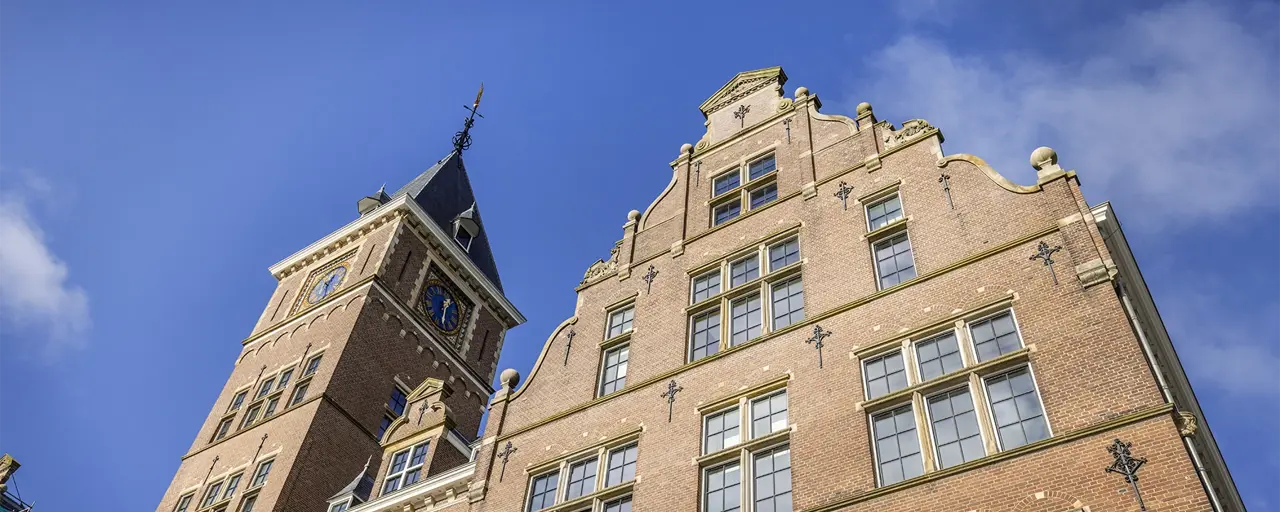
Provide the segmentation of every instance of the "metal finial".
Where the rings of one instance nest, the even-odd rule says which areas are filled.
[[[484,89],[482,82],[475,100],[472,106],[463,108],[469,111],[469,116],[464,121],[464,129],[456,133],[452,140],[455,152],[460,154],[471,146],[472,140],[469,131],[473,125],[476,116],[483,118],[483,115],[478,114],[478,109]]]

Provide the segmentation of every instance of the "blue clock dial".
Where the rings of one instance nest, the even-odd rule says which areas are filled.
[[[315,283],[307,298],[308,303],[313,304],[317,303],[326,297],[338,288],[345,279],[347,272],[346,266],[338,266],[331,270]]]
[[[432,323],[438,328],[447,333],[453,333],[458,331],[460,327],[461,311],[456,298],[450,290],[441,284],[433,282],[428,284],[424,293],[423,298],[425,309]]]

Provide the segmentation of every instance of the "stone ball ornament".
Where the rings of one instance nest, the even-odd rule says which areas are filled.
[[[856,106],[856,110],[857,114],[863,114],[872,111],[872,105],[868,102],[861,102]]]
[[[631,210],[628,214],[628,219],[632,221],[637,221],[641,215],[641,213],[637,210]]]
[[[1042,146],[1034,150],[1030,156],[1030,163],[1034,169],[1040,170],[1045,167],[1056,165],[1058,161],[1058,157],[1056,151],[1051,148],[1046,146]]]
[[[509,368],[502,371],[500,377],[503,386],[508,389],[515,389],[519,383],[521,377],[518,371],[512,368]]]
[[[809,95],[809,89],[803,86],[799,86],[795,91],[795,97],[798,98]]]
[[[686,143],[681,146],[680,151],[681,154],[690,153],[693,149],[693,145],[688,143]]]

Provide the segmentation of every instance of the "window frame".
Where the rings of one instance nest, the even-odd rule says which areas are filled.
[[[193,501],[195,501],[196,491],[190,491],[179,496],[174,508],[174,512],[191,512],[190,506]]]
[[[864,400],[870,401],[882,398],[910,388],[920,382],[913,380],[913,373],[907,366],[913,364],[918,364],[914,358],[908,357],[902,346],[897,346],[887,349],[860,359],[859,369],[864,393]],[[888,373],[887,369],[883,376],[886,380],[886,393],[876,396],[871,396],[871,382],[868,378],[867,366],[869,362],[880,360],[895,354],[902,359],[903,371],[905,384],[901,389],[893,390],[888,384]]]
[[[877,290],[884,290],[895,287],[918,278],[920,274],[918,270],[918,266],[914,257],[915,248],[908,230],[891,228],[892,225],[881,229],[891,230],[869,242],[872,267],[875,275]],[[878,247],[885,244],[896,245],[894,242],[899,236],[904,237],[908,247],[907,253],[911,255],[911,267],[913,275],[906,279],[900,279],[895,283],[885,287],[880,261],[877,255]],[[904,270],[900,268],[893,272],[895,277]]]
[[[611,308],[606,311],[606,316],[604,340],[613,340],[632,333],[635,329],[635,305],[634,301],[629,301],[625,303]],[[620,329],[618,333],[614,335],[614,318],[619,315],[624,319],[617,324]],[[628,311],[630,314],[630,319],[626,319]]]
[[[966,357],[964,342],[958,328],[952,328],[933,333],[916,340],[912,340],[910,349],[913,354],[913,362],[915,366],[915,373],[919,382],[927,382],[934,379],[940,379],[964,370],[972,365]],[[937,376],[925,378],[922,364],[926,363],[920,357],[920,344],[935,342],[947,336],[951,336],[955,340],[957,350],[955,354],[959,355],[961,365],[958,369],[947,371],[943,360],[945,356],[939,351],[938,359],[943,372]],[[964,327],[968,329],[968,321]]]
[[[1035,372],[1030,363],[1023,363],[998,370],[981,376],[981,388],[983,403],[988,409],[987,417],[989,422],[994,442],[997,448],[997,453],[1018,448],[1054,437],[1052,424],[1049,419],[1049,414],[1043,403],[1043,397]],[[1007,375],[1025,369],[1032,383],[1032,392],[1036,393],[1037,403],[1040,409],[1040,416],[1044,421],[1047,437],[1034,441],[1029,441],[1017,447],[1006,448],[999,434],[999,427],[994,412],[994,408],[988,392],[988,380]]]
[[[725,290],[723,273],[719,267],[715,268],[690,277],[690,305],[697,304],[717,296]],[[703,281],[710,282],[714,279],[714,292],[712,284],[708,284],[705,289],[706,295],[699,299],[698,296],[698,282]]]
[[[713,356],[721,351],[723,346],[724,324],[723,310],[719,307],[705,308],[689,317],[687,348],[686,353],[687,360],[690,362]],[[713,332],[718,336],[714,342],[695,346],[695,338],[702,332],[708,333],[708,339]],[[717,319],[714,332],[710,327],[702,331],[697,328],[698,322],[713,316]],[[697,357],[695,353],[699,348],[708,348],[714,346],[714,350],[708,349],[704,355]]]
[[[938,470],[942,470],[972,461],[968,460],[952,466],[943,466],[937,435],[934,429],[934,418],[932,409],[930,405],[930,400],[936,397],[953,393],[959,390],[964,390],[968,392],[979,440],[982,444],[982,455],[972,460],[979,460],[989,455],[987,448],[987,435],[982,427],[983,418],[978,401],[979,397],[975,395],[971,384],[967,381],[964,383],[937,390],[932,390],[923,396],[924,418],[930,433],[928,439],[932,452],[934,464]],[[950,419],[954,420],[956,415],[953,410]],[[958,437],[956,443],[962,442]]]
[[[889,191],[882,194],[875,194],[869,199],[864,202],[864,209],[863,209],[867,233],[874,233],[880,230],[894,225],[907,219],[905,207],[900,190],[895,186]],[[874,207],[888,202],[896,198],[898,201],[898,216],[890,220],[879,226],[873,226],[871,210]]]
[[[239,411],[243,406],[248,397],[248,393],[252,390],[252,386],[248,386],[237,390],[234,395],[227,408],[226,413],[234,413]]]
[[[395,452],[388,462],[387,472],[380,487],[380,496],[390,495],[422,482],[423,472],[429,454],[430,439]],[[404,465],[399,471],[392,472],[396,457],[402,454],[405,456]],[[417,479],[412,482],[406,481],[410,473],[418,469]],[[422,452],[421,461],[415,465],[413,461],[420,448]],[[396,487],[388,491],[387,486],[393,479],[396,483]]]
[[[1027,347],[1027,344],[1013,308],[1009,307],[1000,309],[994,312],[965,321],[965,332],[967,336],[967,341],[971,350],[972,364],[979,364],[1002,357],[1008,354]],[[985,361],[980,359],[978,348],[978,343],[973,335],[972,324],[992,320],[1004,314],[1008,314],[1014,326],[1014,331],[1019,343],[1019,347],[1013,351],[999,354],[992,358]]]
[[[781,193],[777,177],[779,173],[776,146],[771,146],[741,160],[728,167],[710,175],[709,199],[706,204],[710,207],[709,224],[712,228],[725,224],[778,201]],[[754,201],[752,195],[771,186],[775,188],[771,198],[758,204]],[[773,160],[773,167],[765,172],[752,176],[752,167],[759,163]],[[720,210],[735,205],[738,211],[721,219]],[[732,186],[717,190],[718,183],[726,179],[736,180]]]
[[[756,455],[782,448],[789,449],[794,425],[790,412],[789,377],[769,382],[733,396],[719,400],[698,409],[700,416],[699,426],[701,454],[696,460],[699,467],[699,511],[706,511],[708,500],[707,476],[713,470],[736,464],[740,473],[739,492],[738,497],[741,510],[750,510],[754,505],[754,486],[755,482],[754,465]],[[775,398],[780,395],[788,396],[786,421],[780,429],[756,433],[754,426],[754,404]],[[708,451],[708,430],[709,418],[731,414],[738,425],[738,442],[715,451]],[[771,416],[777,412],[770,410]]]
[[[323,351],[310,356],[306,360],[302,374],[299,378],[299,382],[303,378],[312,377],[318,373],[320,363],[324,354]]]
[[[264,487],[269,479],[269,475],[274,463],[274,457],[260,462],[256,465],[250,481],[250,485],[245,489],[258,489]]]
[[[609,354],[615,352],[620,352],[624,350],[627,352],[625,361],[621,360],[623,355],[619,354],[619,362],[612,367],[616,368],[621,367],[624,373],[629,367],[630,353],[629,341],[626,343],[621,343],[602,349],[600,360],[599,375],[596,388],[598,397],[606,396],[617,392],[625,388],[626,384],[626,376],[625,372],[619,379],[616,375],[620,372],[615,372],[615,377],[612,381],[606,382],[607,373],[609,369],[608,360]],[[611,391],[605,393],[605,386],[611,383],[616,383],[621,381],[621,384],[617,386]]]
[[[635,457],[631,467],[638,467],[639,455],[638,447],[641,430],[637,430],[556,459],[536,464],[525,470],[527,476],[522,507],[522,511],[543,510],[601,510],[604,503],[618,500],[631,495],[636,477],[634,469],[632,478],[609,484],[609,465],[615,453],[620,453],[623,458],[623,467],[627,467],[625,455],[628,450],[635,449]],[[569,499],[569,485],[572,467],[594,461],[595,477],[591,487],[582,489],[581,495]],[[531,509],[536,480],[552,474],[556,475],[553,481],[556,486],[551,503],[539,509]]]
[[[769,324],[771,331],[781,330],[804,321],[805,315],[805,298],[803,276],[796,275],[791,277],[780,279],[769,284],[769,292],[770,316]],[[801,296],[799,309],[792,309],[787,313],[788,319],[787,325],[782,326],[778,326],[779,315],[778,312],[773,310],[773,306],[779,303],[775,294],[780,286],[785,286],[789,287],[795,282],[800,282],[800,290],[799,294]],[[799,319],[792,320],[788,318],[798,311],[800,315]],[[791,299],[796,294],[791,294],[787,296],[789,304]]]
[[[924,445],[926,441],[921,435],[921,428],[914,400],[905,402],[898,401],[881,409],[867,412],[868,430],[871,436],[874,470],[877,488],[902,483],[923,476],[932,471],[930,467],[930,461],[926,458]],[[879,447],[879,441],[875,426],[876,417],[886,415],[896,415],[897,411],[904,408],[909,412],[914,424],[915,438],[917,445],[917,454],[920,459],[920,474],[910,477],[905,476],[900,480],[888,484],[884,483]],[[895,459],[900,465],[903,458],[899,446],[899,455]],[[895,427],[894,437],[900,436],[903,432],[898,432]]]

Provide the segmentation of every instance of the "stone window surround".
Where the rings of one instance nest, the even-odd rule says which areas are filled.
[[[871,266],[874,274],[877,290],[884,290],[897,287],[902,284],[918,278],[921,274],[914,258],[915,246],[912,242],[907,226],[910,217],[904,217],[899,220],[883,227],[865,237],[867,241]],[[901,279],[896,283],[885,287],[882,282],[883,278],[877,256],[877,251],[880,244],[889,242],[898,235],[904,235],[909,247],[908,252],[911,256],[914,276],[906,279]],[[900,272],[901,268],[894,272]]]
[[[392,494],[415,484],[423,480],[423,470],[429,455],[430,439],[392,452],[387,467],[388,475],[383,478],[379,490],[379,495],[384,496]],[[395,462],[395,457],[403,453],[405,457],[404,464],[398,472],[392,472]],[[423,451],[422,460],[419,464],[413,465],[414,454],[420,447]],[[406,482],[406,477],[415,469],[420,470],[415,482]],[[386,490],[387,484],[393,480],[397,481],[396,488],[390,491]]]
[[[242,492],[248,482],[245,481],[245,465],[241,465],[218,476],[209,478],[199,496],[198,501],[194,496],[189,505],[195,505],[187,510],[189,511],[204,510],[212,510],[230,503],[236,496],[236,492]],[[207,501],[208,493],[216,486],[217,490],[212,501]],[[235,479],[235,488],[230,485]],[[227,494],[229,490],[233,494]]]
[[[283,400],[286,387],[275,386],[274,391],[269,392],[261,398],[256,398],[234,411],[228,412],[222,419],[233,418],[240,409],[246,411],[246,418],[249,411],[259,408],[258,413],[264,413],[267,409],[267,404],[274,401],[275,409],[269,414],[265,414],[255,418],[252,422],[246,423],[242,420],[236,432],[249,428],[294,406],[292,394],[287,402]],[[305,358],[300,357],[295,360],[282,366],[270,375],[266,377],[260,377],[253,383],[243,388],[247,390],[256,390],[262,382],[275,379],[285,371],[293,370],[294,374],[305,372],[305,366],[301,364]],[[290,380],[295,389],[305,383],[309,384],[319,370]],[[314,360],[323,356],[324,352],[323,348],[313,353],[306,355],[305,360],[307,364]]]
[[[616,393],[626,388],[626,376],[622,376],[622,385],[611,391],[606,393],[604,390],[606,373],[608,369],[607,362],[608,355],[612,352],[627,349],[627,359],[625,362],[621,361],[614,367],[625,365],[629,368],[630,358],[631,357],[629,344],[630,338],[630,333],[626,333],[616,339],[610,340],[608,345],[601,345],[597,377],[595,380],[595,394],[597,397],[606,396]],[[615,382],[619,379],[614,378]]]
[[[779,201],[782,191],[775,192],[775,199],[751,208],[751,193],[770,184],[776,184],[779,172],[776,153],[777,143],[760,149],[711,174],[708,179],[710,183],[708,190],[709,198],[704,204],[711,213],[708,220],[710,227],[718,227],[758,209]],[[770,157],[775,159],[775,169],[749,180],[749,169],[751,164]],[[715,222],[715,210],[727,203],[737,202],[740,206],[739,213],[734,217],[719,223]],[[715,194],[715,184],[718,179],[737,173],[739,177],[737,185],[719,194]]]
[[[772,397],[780,392],[786,393],[791,374],[787,374],[780,377],[707,404],[700,405],[697,409],[699,415],[700,443],[699,453],[704,454],[697,460],[704,468],[718,465],[731,458],[733,453],[741,450],[743,446],[752,445],[754,449],[759,449],[758,442],[765,439],[775,439],[781,436],[789,440],[790,431],[794,427],[788,410],[788,427],[779,431],[757,436],[752,431],[751,405],[755,400]],[[706,426],[706,418],[736,408],[738,412],[739,432],[740,439],[738,443],[710,453],[705,452]]]
[[[772,319],[772,285],[802,275],[802,268],[806,262],[801,246],[799,261],[772,270],[768,268],[770,247],[799,240],[799,228],[795,227],[769,237],[757,243],[730,253],[709,264],[704,265],[687,272],[690,285],[690,300],[692,300],[692,284],[694,279],[705,276],[709,273],[718,271],[721,279],[721,291],[685,308],[686,316],[686,362],[693,361],[691,348],[694,316],[718,309],[721,318],[720,344],[717,353],[732,348],[732,305],[734,301],[756,294],[761,299],[761,334],[755,338],[764,337],[774,330]],[[730,288],[728,286],[731,263],[740,261],[745,257],[755,257],[759,265],[760,276]]]
[[[618,499],[632,493],[634,487],[642,478],[638,473],[633,480],[607,486],[608,455],[615,450],[627,448],[633,444],[637,446],[637,461],[638,459],[638,444],[643,429],[635,429],[564,456],[534,464],[525,469],[527,487],[523,495],[521,510],[527,509],[533,488],[532,483],[538,477],[554,471],[559,472],[555,501],[555,505],[538,510],[542,512],[565,512],[582,509],[597,510],[604,502]],[[566,500],[569,474],[569,467],[592,458],[596,459],[597,469],[594,489],[577,498]]]
[[[754,473],[754,454],[789,446],[791,433],[795,427],[795,423],[789,423],[787,427],[779,431],[751,439],[742,440],[736,445],[696,458],[699,469],[698,493],[700,510],[705,507],[707,474],[709,470],[716,469],[736,462],[739,467],[739,498],[744,510],[749,509],[749,504],[754,503],[753,491]],[[785,390],[789,377],[779,379],[730,398],[713,403],[711,407],[698,410],[702,418],[709,414],[715,414],[737,406],[739,411],[739,421],[745,421],[744,425],[750,425],[750,405],[752,400],[773,395],[780,389]],[[705,429],[705,420],[701,420],[699,429]],[[705,439],[705,431],[701,435]]]

